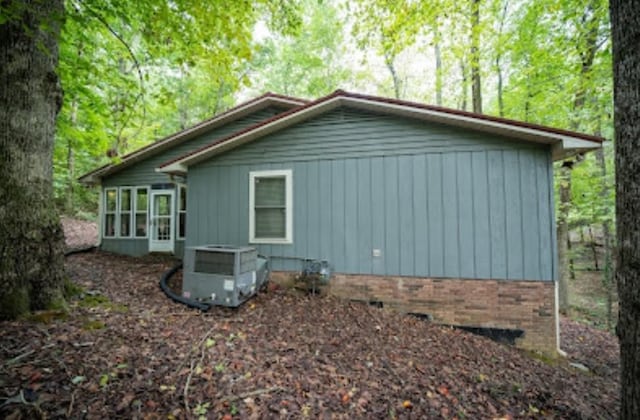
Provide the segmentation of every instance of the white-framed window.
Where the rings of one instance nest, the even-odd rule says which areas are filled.
[[[186,233],[186,211],[187,189],[185,185],[179,185],[178,188],[177,218],[176,230],[177,232],[177,239],[185,239]]]
[[[249,203],[250,207],[250,235],[249,242],[254,243],[277,244],[292,243],[292,214],[292,170],[268,170],[266,171],[254,171],[249,173],[250,183],[249,187],[250,193]]]
[[[132,188],[128,187],[120,188],[119,209],[120,228],[119,235],[121,237],[132,237],[132,208],[133,210],[132,202],[133,196],[132,192]]]
[[[103,237],[108,238],[147,238],[148,227],[149,187],[138,187],[128,186],[126,187],[110,187],[104,189],[103,210],[104,208],[103,229]]]
[[[118,205],[118,188],[106,188],[104,191],[104,210],[105,218],[104,216],[103,236],[108,238],[117,236],[116,228],[117,224],[116,220]]]
[[[149,200],[148,189],[147,187],[137,187],[135,190],[136,194],[135,201],[135,214],[134,218],[135,234],[135,238],[142,238],[147,237],[148,227],[148,204]]]

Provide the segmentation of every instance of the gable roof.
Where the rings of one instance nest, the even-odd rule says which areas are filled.
[[[96,183],[102,178],[120,171],[142,160],[183,143],[208,131],[239,119],[252,113],[271,106],[276,106],[289,109],[301,106],[309,102],[303,99],[268,92],[260,96],[252,99],[190,127],[165,137],[155,142],[134,151],[122,157],[120,162],[107,164],[99,168],[85,174],[78,178],[81,183],[90,184]]]
[[[185,173],[188,167],[256,139],[325,113],[342,106],[391,115],[395,115],[500,135],[516,141],[547,144],[552,145],[552,152],[554,160],[601,147],[603,138],[576,132],[492,116],[413,102],[354,93],[338,90],[329,95],[258,123],[162,164],[157,170],[166,173]]]

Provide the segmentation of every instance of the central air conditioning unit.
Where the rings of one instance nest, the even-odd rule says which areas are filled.
[[[256,248],[244,246],[216,245],[206,245],[185,248],[184,261],[182,294],[185,298],[211,304],[233,307],[237,307],[256,293],[266,281],[269,273],[267,259],[258,256]]]

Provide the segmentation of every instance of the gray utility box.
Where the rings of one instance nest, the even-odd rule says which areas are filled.
[[[267,259],[257,256],[257,251],[254,247],[222,245],[206,245],[202,246],[189,247],[185,250],[184,259],[182,296],[186,298],[216,305],[237,307],[255,294],[266,281],[269,273]]]

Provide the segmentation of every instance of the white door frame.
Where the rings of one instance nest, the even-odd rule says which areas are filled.
[[[170,189],[156,190],[150,189],[149,213],[150,217],[149,224],[149,252],[174,252],[175,232],[175,189]],[[156,215],[155,197],[160,195],[168,195],[169,199],[170,207],[168,216],[160,216]],[[168,231],[169,238],[158,239],[158,233],[159,219],[165,219],[169,222]]]

